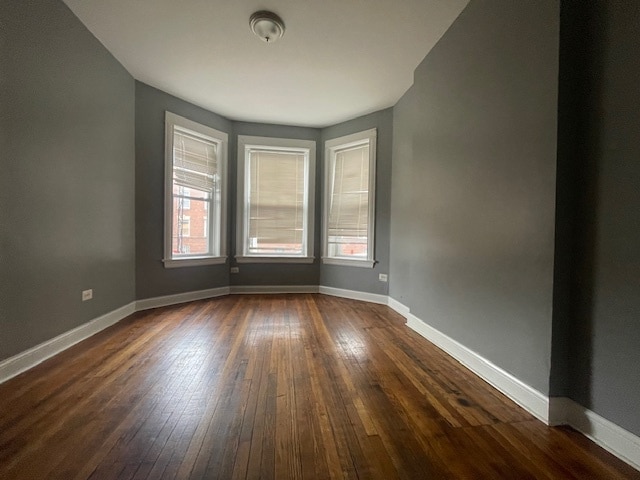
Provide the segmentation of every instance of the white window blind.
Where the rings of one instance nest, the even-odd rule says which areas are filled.
[[[323,230],[323,262],[328,263],[372,268],[375,262],[373,257],[375,210],[375,168],[376,130],[373,129],[326,141],[325,147],[325,187],[324,194],[325,200]]]
[[[217,173],[217,144],[211,141],[179,127],[175,127],[173,137],[173,162],[174,184],[179,186],[197,189],[211,194],[214,191]]]
[[[248,169],[248,233],[246,253],[253,255],[302,255],[304,251],[306,214],[305,197],[305,155],[299,152],[275,151],[259,149],[250,149]]]
[[[366,256],[366,242],[368,231],[368,221],[369,173],[369,145],[367,144],[336,151],[333,171],[328,228],[328,234],[331,242],[355,242],[364,244],[364,255]],[[344,240],[346,236],[350,240]]]
[[[315,175],[315,141],[309,140],[238,135],[238,173],[237,248],[236,261],[240,263],[313,263]]]

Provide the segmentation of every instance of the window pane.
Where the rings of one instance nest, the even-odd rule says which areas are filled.
[[[222,263],[226,254],[224,232],[226,228],[222,221],[226,214],[225,192],[226,184],[227,148],[228,134],[166,111],[165,116],[165,200],[164,263],[166,268]]]
[[[174,195],[180,195],[185,197],[189,199],[207,199],[210,197],[210,193],[204,191],[182,187],[174,183],[174,187],[173,191]]]
[[[212,254],[209,238],[208,227],[209,229],[209,200],[200,200],[190,199],[190,209],[184,208],[184,198],[174,195],[173,204],[173,209],[174,215],[173,219],[172,252],[174,256],[178,256],[186,254],[193,255],[208,255]]]
[[[174,128],[173,209],[172,255],[176,257],[182,256],[217,255],[217,247],[210,241],[212,237],[209,234],[209,205],[214,198],[219,204],[219,180],[216,155],[217,145],[213,142],[185,129]]]
[[[328,224],[328,256],[367,258],[369,198],[369,143],[355,147],[336,151],[332,163],[331,190]]]
[[[298,153],[264,151],[252,150],[250,154],[248,168],[249,172],[248,199],[248,235],[246,249],[248,254],[302,255],[304,251],[305,227],[305,155]]]
[[[367,258],[367,237],[330,237],[328,239],[328,246],[329,250],[328,255],[331,257],[344,257]]]

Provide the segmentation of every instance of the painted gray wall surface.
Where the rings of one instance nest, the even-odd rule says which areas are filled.
[[[640,435],[640,315],[640,97],[637,92],[640,81],[640,4],[634,2],[600,1],[585,6],[582,2],[563,2],[563,17],[581,18],[581,23],[568,26],[574,29],[563,30],[563,40],[580,37],[583,41],[574,64],[578,77],[579,96],[576,105],[578,130],[574,145],[577,158],[568,159],[578,166],[573,177],[580,195],[578,203],[576,237],[577,257],[572,285],[573,319],[569,352],[571,385],[571,398],[636,435]]]
[[[558,1],[523,2],[473,0],[416,70],[414,84],[393,112],[396,123],[394,145],[391,262],[391,296],[403,302],[418,317],[541,392],[548,393],[551,346],[554,235],[559,9]]]
[[[135,175],[136,247],[136,298],[141,299],[226,286],[229,284],[229,264],[164,269],[162,260],[164,256],[164,212],[165,110],[229,134],[229,164],[233,161],[230,148],[233,140],[231,133],[232,125],[229,120],[140,82],[135,82],[135,129],[136,171]],[[232,193],[229,187],[228,193]]]
[[[8,145],[1,153],[2,203],[0,263],[0,359],[6,358],[58,335],[130,302],[135,299],[134,240],[134,79],[103,47],[61,1],[41,0],[24,1],[3,0],[0,15],[3,30],[2,63],[4,94],[0,111]],[[94,289],[94,300],[81,303],[81,290]]]
[[[593,34],[587,30],[590,11],[582,1],[562,1],[560,15],[558,132],[554,269],[553,318],[550,396],[569,396],[571,383],[589,384],[587,378],[572,378],[569,367],[570,359],[570,345],[575,341],[572,320],[575,315],[581,316],[574,308],[575,289],[574,284],[578,255],[581,246],[579,230],[581,219],[590,207],[581,207],[581,193],[587,185],[593,162],[586,162],[585,143],[583,136],[586,107],[584,98],[588,91],[589,61]],[[581,349],[580,358],[589,358],[590,353]]]
[[[409,215],[418,207],[414,203],[414,194],[410,184],[412,176],[414,122],[418,115],[419,107],[415,101],[417,97],[416,87],[412,86],[394,106],[393,135],[393,151],[390,234],[389,296],[403,304],[408,306],[414,295],[412,284],[414,258],[401,252],[411,252],[415,247],[415,238],[403,230],[413,225]],[[406,217],[402,212],[407,212]]]
[[[376,174],[375,237],[375,257],[376,263],[373,269],[347,266],[328,265],[320,264],[320,284],[324,286],[360,291],[384,295],[388,294],[388,283],[380,282],[378,278],[379,273],[389,273],[390,210],[391,206],[391,167],[393,136],[393,109],[389,108],[323,129],[320,153],[321,165],[318,180],[321,189],[323,185],[325,172],[324,141],[374,128],[377,128]],[[320,228],[322,224],[322,214],[320,214]]]
[[[4,173],[8,167],[7,163],[12,157],[9,129],[11,122],[9,114],[9,70],[5,67],[10,64],[12,52],[9,43],[9,34],[7,22],[9,18],[9,10],[10,6],[8,2],[0,2],[0,67],[0,113],[0,158],[0,167]],[[9,203],[9,186],[11,182],[6,174],[1,174],[0,179],[0,326],[8,322],[3,306],[3,299],[7,298],[7,290],[8,282],[5,278],[6,264],[7,259],[6,254],[8,246],[8,227],[9,215],[8,208],[2,208]]]
[[[230,156],[230,177],[232,188],[232,194],[230,198],[230,219],[231,251],[235,256],[236,250],[237,204],[237,157],[238,135],[256,136],[308,140],[316,141],[316,182],[314,240],[314,255],[317,259],[311,264],[254,264],[248,263],[236,264],[232,257],[231,264],[239,267],[239,274],[231,274],[231,285],[318,285],[319,277],[320,227],[320,214],[321,216],[319,173],[320,153],[320,130],[313,128],[242,122],[233,122],[233,137],[231,141]]]

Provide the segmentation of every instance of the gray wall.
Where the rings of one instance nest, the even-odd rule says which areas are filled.
[[[320,284],[324,286],[388,295],[388,283],[378,281],[378,274],[389,272],[390,209],[391,205],[391,167],[393,136],[393,109],[389,108],[333,126],[322,129],[321,168],[317,179],[321,188],[324,181],[324,141],[370,129],[377,128],[376,189],[375,257],[376,263],[373,269],[356,267],[320,264]],[[319,210],[319,229],[322,222],[322,212]],[[321,243],[321,236],[317,239]]]
[[[559,12],[558,1],[521,2],[472,0],[415,72],[415,83],[395,108],[393,173],[392,177],[391,296],[411,308],[412,313],[543,393],[548,393],[551,347],[554,232]]]
[[[2,176],[0,239],[0,359],[6,358],[131,302],[135,298],[134,235],[134,80],[88,31],[61,1],[39,0],[24,1],[2,0],[0,14],[2,34],[2,104],[0,108],[5,144],[0,157]],[[94,289],[94,300],[81,303],[81,290]]]
[[[565,1],[561,3],[560,26],[558,129],[556,196],[556,216],[554,270],[552,353],[550,396],[568,396],[573,380],[569,369],[570,345],[574,340],[573,317],[579,313],[574,310],[574,278],[576,274],[578,252],[581,248],[578,231],[586,210],[581,204],[581,193],[586,185],[593,162],[586,162],[585,143],[582,136],[588,106],[583,101],[587,91],[589,63],[592,35],[588,30],[588,20],[591,8],[578,1]],[[589,358],[589,352],[580,351],[581,358]],[[584,384],[585,377],[579,381]]]
[[[162,260],[164,256],[164,179],[165,110],[171,112],[229,134],[229,152],[233,139],[231,134],[232,126],[230,121],[216,114],[203,109],[140,82],[135,83],[135,128],[136,172],[135,176],[136,246],[136,299],[142,299],[225,286],[229,284],[229,264],[164,269]]]
[[[562,42],[577,47],[571,64],[575,78],[576,98],[566,116],[575,119],[574,135],[568,139],[574,153],[560,158],[574,167],[572,191],[577,193],[574,243],[576,252],[571,287],[573,306],[569,352],[570,396],[583,405],[635,434],[640,436],[640,367],[640,168],[640,97],[637,92],[640,81],[640,5],[636,2],[599,1],[585,5],[581,2],[563,2],[563,19],[574,19],[569,23],[563,23]]]

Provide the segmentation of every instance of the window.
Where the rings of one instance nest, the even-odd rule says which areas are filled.
[[[323,235],[323,263],[357,266],[370,268],[374,266],[375,175],[376,147],[376,129],[366,131],[334,139],[325,143],[325,169]]]
[[[165,267],[175,267],[222,263],[226,261],[225,241],[226,233],[226,190],[227,134],[166,111],[165,120],[166,137],[165,142]]]
[[[238,136],[238,205],[237,262],[284,262],[313,263],[313,258],[315,146],[315,141],[281,139],[260,137]]]
[[[191,203],[190,196],[191,193],[189,188],[181,187],[179,187],[180,195],[184,196],[181,199],[183,204],[183,208],[188,211],[191,207]]]
[[[185,215],[178,219],[180,227],[178,235],[184,237],[190,237],[190,217]]]

